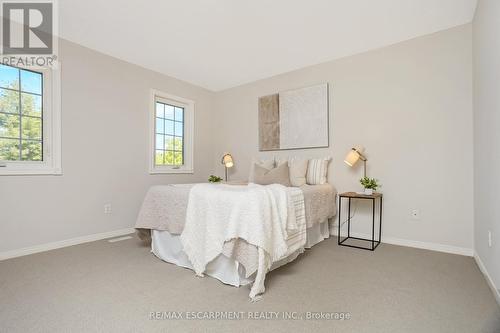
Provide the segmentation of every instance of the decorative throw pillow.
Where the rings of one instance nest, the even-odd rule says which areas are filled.
[[[331,158],[321,158],[319,159],[309,159],[308,165],[306,179],[307,184],[312,185],[319,185],[327,183],[328,164]]]
[[[276,167],[277,168],[269,169],[265,168],[256,163],[254,166],[254,176],[253,174],[254,183],[262,185],[279,184],[289,187],[290,183],[289,168],[287,163],[283,163]]]
[[[290,182],[292,186],[299,187],[306,184],[306,178],[308,167],[308,159],[292,158],[288,161],[290,177]]]
[[[253,159],[251,165],[249,177],[249,182],[254,182],[254,175],[255,165],[259,165],[259,166],[269,170],[275,167],[275,162],[274,157],[273,159],[267,160],[259,160]]]

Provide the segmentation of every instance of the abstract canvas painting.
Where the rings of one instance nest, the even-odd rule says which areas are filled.
[[[328,95],[328,84],[322,84],[283,92],[276,94],[265,96],[259,98],[259,147],[260,151],[328,147],[329,143],[329,136]]]

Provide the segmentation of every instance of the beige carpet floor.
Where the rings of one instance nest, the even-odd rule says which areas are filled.
[[[374,252],[365,251],[337,246],[335,239],[326,240],[305,253],[294,262],[269,274],[267,280],[267,292],[261,302],[251,303],[248,299],[248,287],[236,288],[224,285],[213,278],[197,278],[192,271],[162,262],[151,254],[148,247],[142,246],[139,240],[134,239],[113,243],[100,241],[0,262],[0,332],[7,332],[285,332],[500,332],[500,310],[473,258],[383,244]],[[152,320],[150,312],[221,311],[243,312],[239,320],[186,320],[186,313],[179,314],[185,319]],[[341,312],[351,314],[349,320],[306,320],[307,312]],[[264,320],[249,319],[249,312],[262,316],[277,311],[280,319]],[[295,320],[283,320],[283,311],[303,317]]]

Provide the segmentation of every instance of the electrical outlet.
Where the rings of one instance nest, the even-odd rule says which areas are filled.
[[[104,205],[104,214],[111,214],[112,212],[112,207],[111,203],[108,203]]]
[[[413,220],[420,220],[420,211],[417,209],[415,209],[411,211],[411,216]]]
[[[492,247],[492,236],[491,231],[488,231],[488,246],[491,247]]]

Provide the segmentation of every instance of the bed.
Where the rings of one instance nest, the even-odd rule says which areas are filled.
[[[194,270],[200,276],[207,275],[218,279],[226,284],[239,287],[254,282],[249,296],[253,299],[264,292],[264,281],[267,271],[272,270],[296,259],[301,253],[330,236],[329,223],[336,213],[336,191],[330,184],[318,185],[304,185],[299,188],[270,185],[265,186],[252,184],[245,185],[207,184],[174,184],[151,187],[143,202],[136,225],[140,238],[151,241],[151,251],[161,260]],[[266,261],[262,255],[273,252],[274,248],[266,248],[266,243],[260,244],[245,230],[241,231],[240,225],[252,225],[251,221],[260,218],[251,216],[245,220],[249,210],[267,211],[260,206],[262,202],[250,203],[252,197],[265,196],[265,192],[269,195],[263,204],[272,201],[277,211],[281,211],[278,198],[283,198],[281,209],[287,209],[287,220],[275,225],[274,232],[264,231],[265,235],[277,233],[280,228],[283,233],[267,243],[273,246],[282,238],[286,241],[277,252]],[[224,215],[215,216],[212,227],[221,228],[212,238],[207,237],[209,221],[213,216],[213,208],[217,203],[215,197],[225,204]],[[220,244],[200,265],[198,258],[203,257],[212,244]],[[197,252],[188,244],[203,244],[202,249]],[[235,217],[235,223],[222,226],[220,221],[230,220]],[[228,231],[234,229],[239,229],[232,234],[227,235]],[[222,233],[226,234],[222,240],[218,235]],[[283,202],[287,203],[285,208]]]

